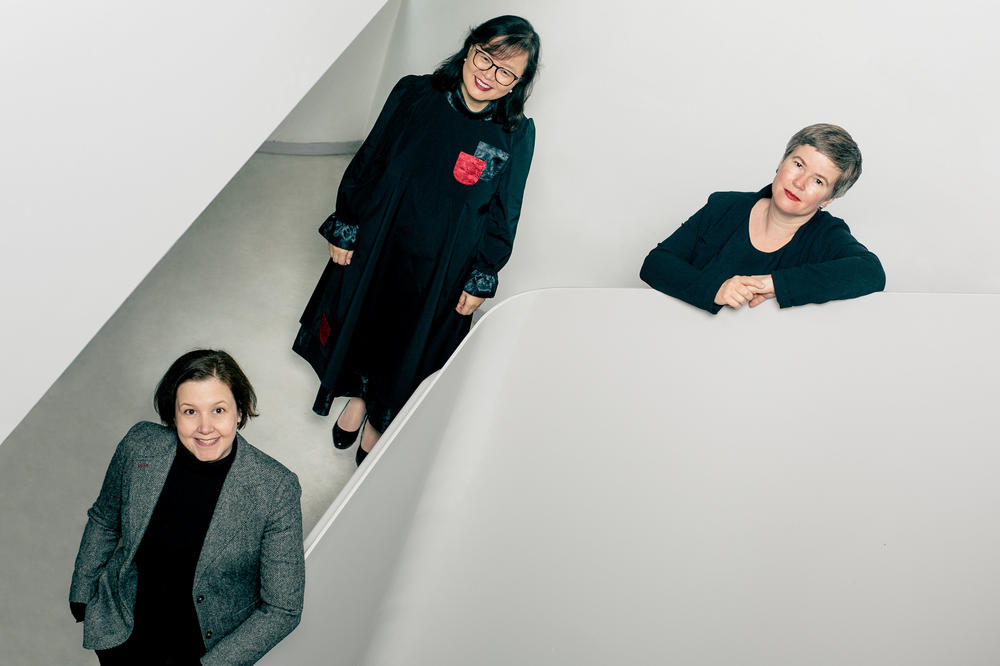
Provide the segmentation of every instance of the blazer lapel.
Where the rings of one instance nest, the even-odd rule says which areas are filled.
[[[240,532],[243,523],[253,512],[246,502],[247,490],[259,483],[249,444],[237,433],[237,448],[231,468],[223,484],[201,551],[195,573],[195,581],[199,579],[204,571],[222,551],[225,546]]]
[[[176,454],[176,432],[166,429],[155,438],[150,439],[146,453],[133,459],[126,490],[128,494],[126,502],[126,519],[123,525],[123,536],[131,539],[126,561],[131,562],[134,558],[162,490]]]

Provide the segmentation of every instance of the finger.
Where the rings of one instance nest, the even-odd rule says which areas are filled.
[[[463,292],[460,297],[455,309],[460,314],[464,314],[463,310],[464,310],[466,299],[466,294],[467,293]]]
[[[762,296],[758,295],[749,301],[749,307],[754,308],[765,300]]]
[[[351,264],[351,260],[354,252],[352,251],[347,251],[345,254],[345,265]]]

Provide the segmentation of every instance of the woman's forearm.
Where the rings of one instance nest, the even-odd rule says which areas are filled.
[[[879,260],[874,254],[867,252],[860,255],[852,256],[775,271],[773,275],[775,295],[780,306],[784,307],[854,298],[883,290],[885,286],[885,273]]]
[[[710,271],[697,269],[683,259],[664,248],[665,241],[649,252],[640,270],[640,278],[656,290],[684,301],[714,314],[722,308],[713,301],[719,287],[729,276],[719,276]]]

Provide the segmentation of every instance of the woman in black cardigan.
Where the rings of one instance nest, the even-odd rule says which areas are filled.
[[[802,129],[790,139],[772,184],[757,192],[718,192],[711,195],[706,205],[647,255],[639,276],[653,288],[715,314],[725,305],[737,309],[748,303],[751,308],[772,297],[783,307],[857,297],[884,289],[885,275],[878,258],[853,237],[845,222],[821,209],[845,193],[860,176],[862,159],[858,146],[845,130],[835,125],[817,124]]]

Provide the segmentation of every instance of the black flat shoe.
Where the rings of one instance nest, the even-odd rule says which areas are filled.
[[[364,424],[367,419],[367,413],[365,416],[360,427],[356,430],[352,431],[347,431],[339,427],[337,422],[345,409],[349,406],[347,404],[335,420],[332,432],[332,437],[335,448],[340,449],[347,449],[356,441],[359,433],[364,426]]]
[[[363,434],[358,440],[358,445],[356,453],[356,462],[359,467],[361,464],[371,451],[366,451],[362,448],[363,438]],[[364,429],[368,423],[368,419],[366,414],[365,423],[362,424],[362,434]],[[379,439],[377,439],[372,445],[372,450],[377,444]]]

